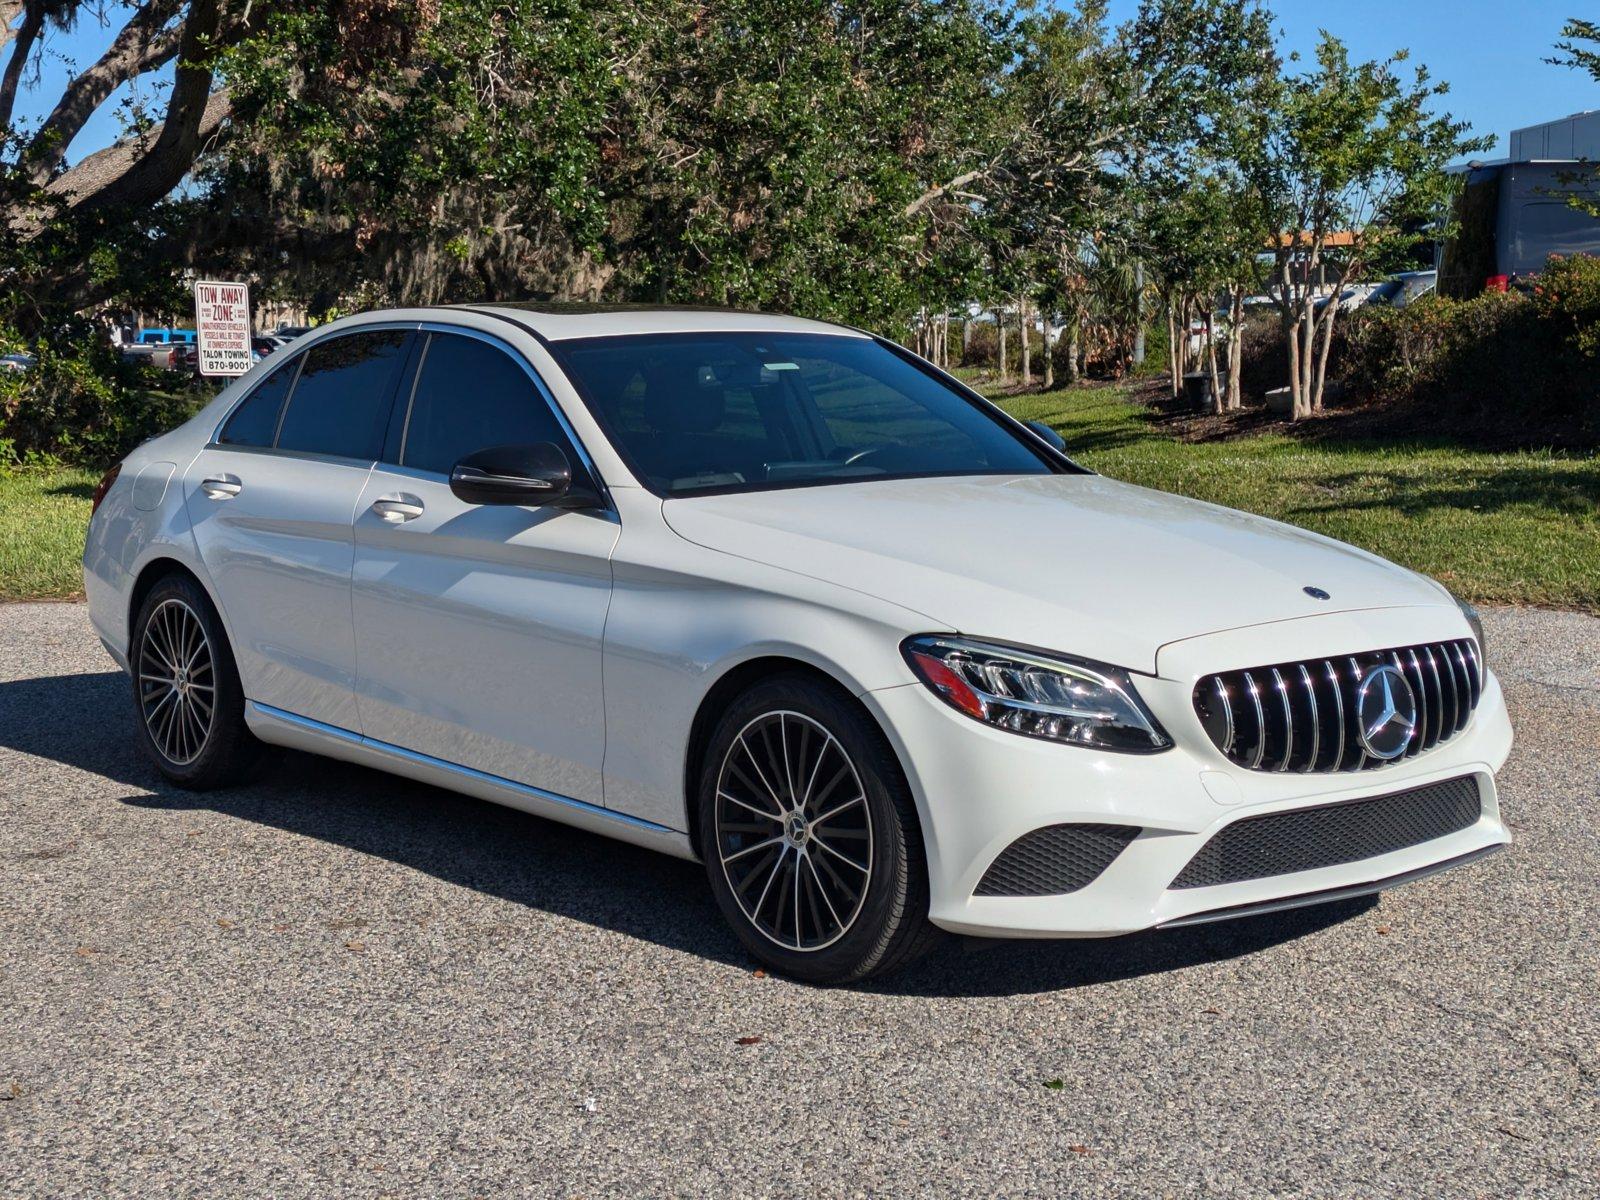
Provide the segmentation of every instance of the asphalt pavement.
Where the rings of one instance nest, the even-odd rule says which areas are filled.
[[[1488,612],[1489,658],[1508,688],[1518,742],[1500,785],[1516,844],[1506,853],[1365,902],[1123,939],[944,949],[908,972],[859,989],[819,990],[759,974],[723,926],[697,867],[364,769],[288,754],[252,787],[200,797],[166,788],[135,751],[128,683],[99,648],[80,605],[0,606],[0,1196],[16,1197],[190,1196],[1011,1195],[1414,1197],[1597,1196],[1600,1179],[1600,618],[1522,610]]]

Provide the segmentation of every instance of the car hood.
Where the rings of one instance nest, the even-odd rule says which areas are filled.
[[[1359,549],[1271,520],[1089,474],[892,480],[671,499],[662,506],[670,527],[690,542],[876,596],[928,617],[930,631],[948,630],[1032,645],[1152,673],[1159,648],[1170,642],[1228,629],[1343,611],[1416,605],[1451,606],[1440,585]],[[1308,586],[1328,593],[1326,601],[1307,594]]]

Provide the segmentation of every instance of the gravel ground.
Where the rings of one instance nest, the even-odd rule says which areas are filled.
[[[1510,852],[1371,901],[1220,926],[1092,943],[1040,943],[975,952],[954,946],[910,972],[861,990],[818,991],[756,974],[718,918],[698,868],[362,769],[291,755],[257,787],[199,798],[166,789],[135,754],[126,684],[93,640],[81,606],[0,607],[0,1192],[7,1196],[792,1194],[843,1195],[1595,1196],[1600,1190],[1600,933],[1600,619],[1512,609],[1488,614],[1491,657],[1510,693],[1519,740],[1501,787],[1517,842]]]

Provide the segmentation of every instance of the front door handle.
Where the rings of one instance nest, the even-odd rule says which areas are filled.
[[[231,473],[203,478],[200,485],[207,498],[214,500],[228,500],[240,494],[242,490],[242,482]]]
[[[371,505],[371,510],[387,522],[397,524],[412,520],[422,515],[425,510],[421,499],[414,495],[405,493],[398,493],[378,498]]]

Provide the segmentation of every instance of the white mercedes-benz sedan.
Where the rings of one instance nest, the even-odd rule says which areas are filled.
[[[846,327],[753,313],[509,305],[376,311],[321,327],[259,365],[178,430],[142,445],[100,483],[85,552],[85,586],[95,630],[131,678],[139,741],[173,784],[203,790],[237,781],[265,742],[346,759],[703,862],[720,909],[751,953],[773,968],[810,981],[848,981],[903,964],[945,931],[985,937],[1090,937],[1233,917],[1376,891],[1490,853],[1508,842],[1493,782],[1513,737],[1475,613],[1438,584],[1359,550],[1273,521],[1112,481],[1076,465],[1049,429],[1020,423],[903,348]]]

